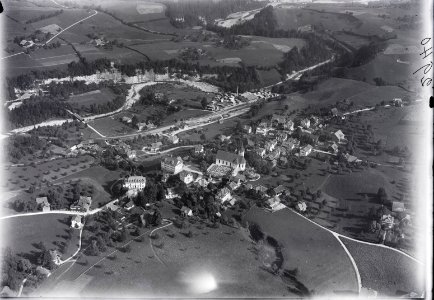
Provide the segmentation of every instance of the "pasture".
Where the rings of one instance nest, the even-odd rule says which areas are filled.
[[[68,233],[70,226],[70,216],[59,214],[46,214],[33,216],[19,217],[8,219],[0,220],[0,224],[5,233],[9,234],[4,236],[4,246],[10,247],[14,252],[23,254],[24,257],[28,258],[31,262],[35,263],[40,250],[37,244],[43,242],[47,249],[59,249],[62,259],[65,259],[74,253],[78,247],[78,238],[79,234],[78,230],[71,230],[71,237]]]
[[[3,184],[3,188],[11,191],[16,190],[25,190],[32,186],[36,188],[41,184],[46,184],[60,179],[84,169],[89,168],[94,160],[91,156],[85,156],[70,158],[63,158],[51,160],[37,164],[33,166],[7,167],[5,171],[8,175],[8,180]]]
[[[156,296],[166,297],[175,295],[189,297],[196,296],[218,297],[222,295],[241,296],[293,296],[282,283],[280,278],[273,275],[262,269],[262,262],[255,259],[256,255],[251,242],[247,234],[238,229],[223,226],[217,229],[208,227],[202,222],[193,224],[187,223],[186,227],[181,229],[173,225],[157,231],[158,237],[152,240],[148,237],[150,229],[141,228],[143,238],[137,241],[133,240],[130,244],[131,251],[125,253],[118,251],[111,255],[108,254],[116,250],[111,248],[97,257],[82,257],[63,278],[64,282],[60,282],[49,290],[54,294],[59,293],[66,282],[70,286],[77,286],[75,293],[82,296],[93,296],[97,295],[133,297],[142,296]],[[216,279],[217,289],[206,294],[194,294],[195,283],[189,282],[195,274],[203,272],[209,273]],[[102,257],[107,257],[80,277],[77,277]],[[266,283],[261,287],[250,284],[256,280]],[[91,280],[87,284],[80,284],[84,277]],[[192,231],[193,238],[187,237],[187,231]],[[51,281],[56,277],[54,273],[47,281]],[[239,267],[233,269],[234,264]],[[86,260],[88,264],[82,264]]]
[[[138,130],[130,126],[123,123],[118,119],[123,115],[117,114],[112,116],[96,119],[89,121],[88,124],[90,125],[103,135],[108,136],[123,135],[133,133]]]
[[[115,96],[111,90],[107,88],[102,88],[102,89],[89,92],[81,94],[74,95],[70,97],[67,101],[69,103],[78,107],[83,107],[81,106],[89,107],[92,105],[98,105],[107,103],[114,99]]]
[[[378,292],[378,296],[383,297],[399,297],[415,291],[419,297],[424,290],[423,280],[420,276],[420,272],[422,265],[404,255],[388,249],[355,242],[342,237],[341,239],[353,257],[358,267],[360,274],[363,287],[370,288]]]
[[[328,11],[322,11],[314,9],[278,7],[274,9],[278,27],[285,30],[297,29],[302,26],[311,25],[326,29],[333,31],[349,30],[354,30],[361,26],[362,22],[355,17],[348,14],[330,12]]]
[[[273,237],[283,246],[282,250],[283,258],[283,268],[290,270],[297,268],[298,272],[297,278],[309,291],[313,291],[317,295],[334,295],[351,294],[357,292],[358,288],[355,270],[354,270],[350,260],[341,245],[332,234],[311,223],[290,210],[286,209],[271,213],[253,206],[248,212],[245,217],[248,222],[258,224],[264,233]]]

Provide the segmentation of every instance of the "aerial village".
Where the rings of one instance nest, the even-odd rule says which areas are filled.
[[[177,207],[179,218],[198,218],[226,224],[235,222],[228,210],[237,207],[246,207],[246,196],[257,200],[253,204],[271,212],[290,208],[303,215],[312,216],[326,204],[326,200],[321,198],[321,189],[304,193],[300,196],[294,188],[277,180],[274,186],[262,184],[260,178],[273,178],[272,170],[277,166],[293,166],[302,170],[308,168],[314,158],[328,165],[327,172],[333,174],[342,174],[365,167],[374,167],[375,163],[362,160],[353,155],[353,141],[348,139],[339,125],[341,121],[352,116],[333,107],[321,117],[313,114],[294,117],[289,114],[274,114],[261,119],[254,125],[239,125],[234,136],[218,135],[217,143],[197,144],[183,144],[176,135],[158,134],[144,140],[149,142],[140,149],[134,149],[133,144],[130,140],[86,140],[72,147],[68,153],[62,155],[71,157],[88,154],[97,157],[103,157],[102,164],[128,165],[130,161],[136,161],[139,152],[151,155],[160,155],[160,168],[150,178],[135,174],[134,169],[124,178],[118,178],[123,185],[113,193],[116,198],[98,209],[91,210],[92,197],[80,195],[77,200],[69,209],[78,213],[71,220],[71,228],[82,229],[85,214],[108,210],[115,214],[115,219],[118,227],[158,225],[162,218],[160,210],[163,202]],[[407,226],[410,222],[410,216],[403,203],[398,201],[393,201],[391,211],[382,206],[376,213],[377,217],[370,226],[373,234],[377,236],[379,242],[404,238],[402,231],[392,230]],[[46,197],[40,197],[35,199],[38,208],[44,211],[50,211],[50,204]],[[191,149],[185,155],[172,155],[170,150],[179,147],[180,143]],[[387,106],[402,107],[402,100],[395,98]],[[401,160],[390,162],[402,168],[405,161]],[[154,124],[145,124],[153,128]]]

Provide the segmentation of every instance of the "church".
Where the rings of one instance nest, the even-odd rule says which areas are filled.
[[[237,172],[244,171],[246,167],[246,161],[244,157],[244,151],[245,153],[244,147],[241,147],[237,154],[220,150],[217,152],[216,159],[216,165],[218,165],[230,167],[233,169],[233,175],[235,175],[239,173]]]

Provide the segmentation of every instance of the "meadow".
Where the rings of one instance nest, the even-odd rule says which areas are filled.
[[[40,250],[37,244],[41,242],[49,249],[59,249],[57,245],[61,245],[64,250],[60,252],[62,259],[65,259],[74,253],[78,247],[78,230],[71,230],[72,235],[69,237],[68,231],[70,227],[70,216],[58,214],[42,215],[19,217],[8,219],[0,220],[0,224],[4,232],[10,233],[5,238],[5,242],[14,252],[23,254],[23,256],[29,258],[31,262],[36,263],[36,258]]]
[[[290,270],[297,269],[298,273],[297,278],[307,289],[317,294],[328,295],[350,294],[358,291],[356,275],[350,260],[341,245],[332,234],[306,220],[290,210],[286,209],[271,213],[253,206],[246,215],[246,221],[258,224],[263,232],[275,238],[278,242],[282,244],[283,262],[283,268]]]
[[[414,292],[420,296],[424,290],[423,281],[418,275],[422,268],[421,264],[406,256],[397,252],[383,248],[354,242],[345,238],[340,238],[350,252],[358,267],[360,274],[363,286],[377,291],[379,296],[386,297],[399,297]]]

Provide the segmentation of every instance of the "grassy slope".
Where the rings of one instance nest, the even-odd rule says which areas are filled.
[[[416,292],[420,295],[423,289],[422,282],[418,276],[418,263],[403,255],[387,249],[359,243],[354,242],[345,238],[340,238],[344,243],[356,262],[360,273],[363,286],[378,291],[379,295],[384,296],[396,297],[411,292]]]
[[[329,294],[337,294],[341,292],[357,291],[357,285],[356,276],[350,261],[339,242],[329,233],[311,223],[289,210],[282,210],[272,214],[257,208],[252,208],[246,216],[248,221],[259,224],[263,231],[275,238],[283,244],[284,268],[291,269],[298,268],[299,274],[297,278],[301,282],[310,290],[314,290],[316,294],[320,295]]]

